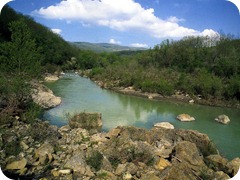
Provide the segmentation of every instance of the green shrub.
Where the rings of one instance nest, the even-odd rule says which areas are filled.
[[[27,123],[31,123],[35,122],[36,118],[39,118],[42,112],[42,108],[38,105],[34,103],[31,103],[27,108],[26,112],[23,113],[21,117],[22,121],[26,122]]]
[[[112,155],[114,156],[111,156],[108,158],[110,163],[111,163],[112,167],[115,168],[118,166],[119,163],[120,165],[121,161],[119,158],[119,157]]]
[[[90,156],[86,158],[86,162],[89,166],[93,167],[96,171],[99,171],[100,170],[102,165],[103,155],[98,151],[93,151],[91,155]]]

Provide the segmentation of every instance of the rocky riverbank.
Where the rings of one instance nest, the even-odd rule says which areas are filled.
[[[132,87],[125,87],[119,86],[119,82],[117,81],[113,82],[103,81],[105,80],[92,79],[96,84],[102,88],[115,91],[116,92],[123,94],[131,95],[150,99],[157,100],[161,100],[174,101],[188,103],[193,104],[193,103],[197,104],[213,106],[228,107],[240,109],[240,105],[238,102],[226,101],[213,98],[205,99],[200,96],[202,95],[192,96],[191,96],[180,91],[175,91],[174,95],[168,96],[164,96],[160,94],[156,93],[143,92],[143,91],[135,89],[131,86]],[[86,73],[85,75],[84,73],[84,77],[87,77]],[[82,73],[79,74],[82,75]]]
[[[27,124],[18,119],[11,123],[0,127],[0,164],[3,171],[11,177],[17,177],[21,179],[85,179],[140,179],[144,180],[151,179],[206,179],[228,179],[234,176],[238,171],[240,164],[240,158],[236,158],[230,161],[219,155],[218,151],[207,135],[191,130],[169,129],[157,127],[148,130],[132,127],[117,127],[108,132],[91,131],[91,129],[86,130],[84,126],[77,126],[74,120],[74,126],[67,125],[60,128],[50,125],[46,122],[39,120],[31,124]],[[96,116],[99,125],[98,128],[102,125],[99,122],[99,115]],[[77,120],[79,123],[79,115]],[[87,124],[88,128],[91,125]]]

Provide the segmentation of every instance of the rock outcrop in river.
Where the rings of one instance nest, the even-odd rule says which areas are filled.
[[[215,117],[215,121],[216,121],[223,124],[228,124],[230,121],[229,117],[223,114],[224,115],[219,115],[216,119]]]
[[[194,119],[196,118],[189,116],[191,115],[185,114],[181,114],[176,117],[176,118],[181,121],[184,122],[188,122],[196,120]]]
[[[32,88],[32,93],[31,95],[34,102],[39,105],[43,108],[45,109],[52,108],[60,104],[61,102],[61,98],[54,95],[52,91],[48,88],[42,84],[41,84],[37,82],[31,82]]]
[[[0,165],[6,174],[16,175],[21,178],[48,179],[134,179],[140,179],[144,180],[153,179],[159,180],[168,179],[227,179],[235,175],[240,165],[240,159],[236,158],[230,161],[220,156],[217,150],[207,135],[191,130],[169,129],[157,127],[149,130],[133,127],[117,127],[108,132],[97,132],[91,135],[88,130],[74,126],[67,125],[60,128],[50,125],[46,122],[38,121],[32,124],[26,124],[17,119],[13,124],[6,125],[0,127],[0,145],[1,149],[0,154]]]

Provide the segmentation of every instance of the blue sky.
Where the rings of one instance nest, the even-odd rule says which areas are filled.
[[[63,37],[66,41],[83,41],[96,43],[105,42],[131,46],[135,46],[152,47],[165,39],[179,39],[183,37],[192,35],[197,36],[207,35],[212,36],[219,32],[229,33],[239,37],[240,29],[240,16],[237,7],[232,3],[225,0],[136,0],[48,0],[15,0],[8,3],[12,8],[21,13],[30,16],[40,23],[48,27]]]

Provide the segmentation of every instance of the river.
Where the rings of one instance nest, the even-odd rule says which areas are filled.
[[[45,111],[43,118],[50,121],[51,124],[59,126],[67,124],[67,117],[75,113],[86,112],[102,112],[103,130],[106,131],[118,126],[134,126],[148,129],[152,128],[155,123],[162,122],[171,122],[176,128],[197,130],[208,135],[213,141],[223,156],[229,159],[236,157],[240,157],[240,111],[237,109],[214,107],[182,103],[150,100],[143,98],[119,94],[108,90],[102,89],[89,79],[81,77],[75,74],[66,74],[58,81],[46,84],[56,95],[62,97],[62,104],[52,109]],[[176,120],[176,116],[183,113],[186,113],[196,118],[196,120],[192,122],[181,122]],[[216,122],[214,119],[220,114],[225,114],[229,117],[231,121],[227,126]]]

